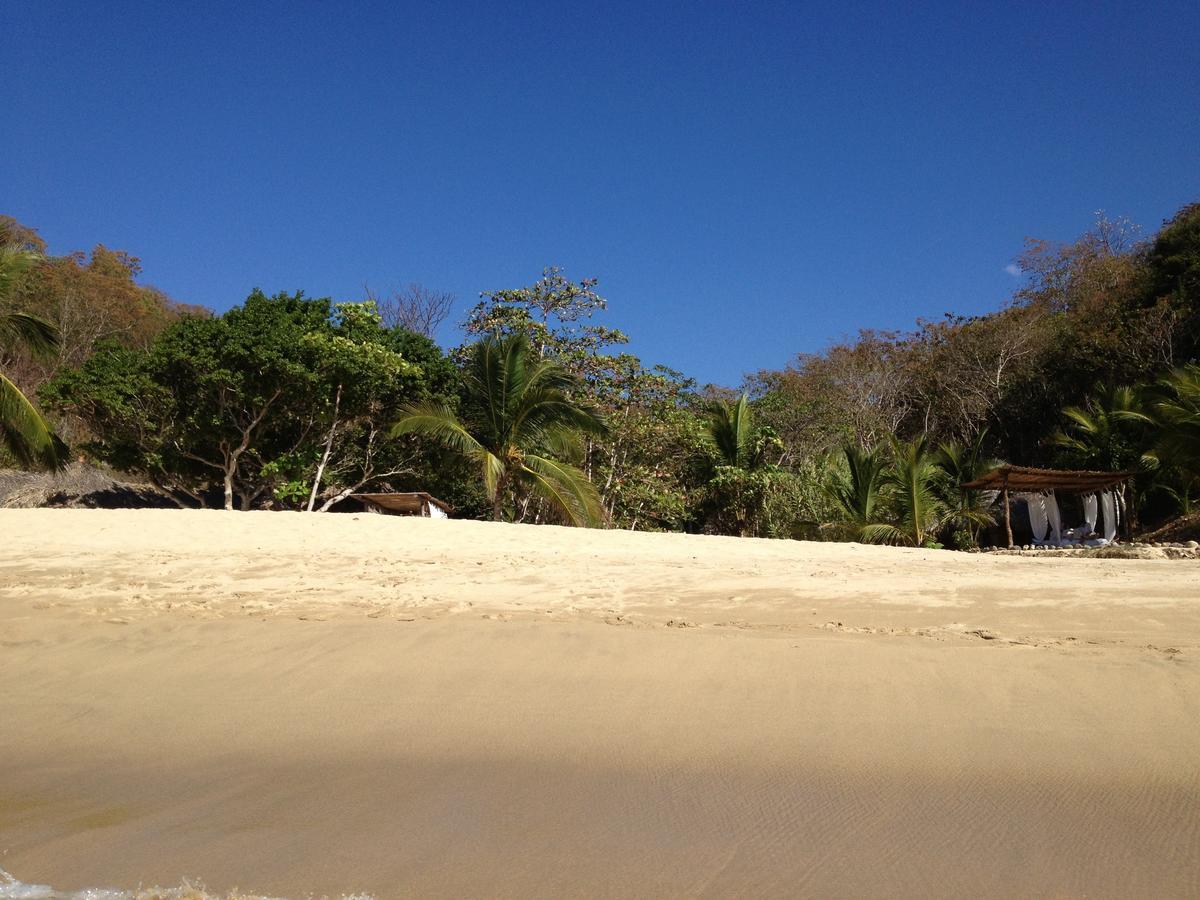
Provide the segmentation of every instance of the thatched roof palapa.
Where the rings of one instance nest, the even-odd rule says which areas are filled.
[[[384,511],[410,515],[420,515],[425,514],[429,506],[436,506],[449,515],[455,510],[451,505],[427,493],[428,492],[412,492],[360,493],[351,494],[350,497],[363,503],[368,507],[372,506]]]
[[[1056,470],[1006,465],[994,469],[976,480],[962,484],[964,488],[976,490],[1008,490],[1018,492],[1034,492],[1054,490],[1066,492],[1087,493],[1112,489],[1124,483],[1135,473],[1127,471],[1113,472],[1078,470]]]

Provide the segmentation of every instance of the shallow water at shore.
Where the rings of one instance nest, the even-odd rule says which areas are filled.
[[[89,888],[72,891],[60,891],[48,885],[23,883],[4,870],[0,868],[0,900],[283,900],[251,893],[246,893],[234,890],[223,894],[209,892],[204,887],[193,885],[184,879],[177,887],[163,888],[158,886],[128,890],[112,888]],[[371,900],[371,896],[367,894],[342,896],[339,900]]]

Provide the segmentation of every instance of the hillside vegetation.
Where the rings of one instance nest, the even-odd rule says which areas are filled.
[[[322,511],[337,508],[354,490],[423,489],[452,502],[461,516],[755,536],[869,540],[910,545],[972,547],[985,535],[996,511],[958,485],[1000,461],[1032,465],[1137,471],[1129,493],[1135,526],[1150,529],[1190,515],[1200,490],[1200,204],[1190,204],[1145,240],[1130,223],[1100,217],[1093,229],[1069,245],[1030,239],[1017,259],[1021,284],[1004,306],[989,315],[920,320],[907,332],[866,331],[815,354],[800,354],[782,370],[758,370],[736,388],[698,385],[684,374],[622,352],[627,336],[604,321],[608,306],[595,280],[573,281],[553,267],[528,287],[485,292],[463,320],[461,346],[444,350],[430,336],[450,310],[451,297],[416,286],[401,294],[347,302],[256,290],[222,315],[179,303],[137,281],[141,265],[135,256],[99,245],[88,255],[50,256],[37,232],[9,218],[0,219],[0,241],[20,264],[5,280],[4,311],[42,321],[57,337],[49,354],[10,340],[0,351],[0,371],[39,406],[76,458],[126,472],[182,505]]]

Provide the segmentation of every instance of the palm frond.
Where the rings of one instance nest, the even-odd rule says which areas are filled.
[[[4,375],[0,373],[0,443],[8,449],[22,465],[58,469],[66,464],[66,446],[59,440],[43,417],[18,388]]]
[[[937,492],[938,470],[924,440],[908,443],[897,442],[893,445],[894,465],[884,478],[893,488],[893,502],[897,524],[905,536],[905,542],[919,547],[933,536],[945,521],[947,509]]]
[[[39,356],[49,355],[58,349],[60,342],[58,329],[52,324],[34,315],[18,312],[0,313],[0,346],[14,347],[20,344]]]
[[[599,414],[591,406],[572,401],[564,396],[554,396],[535,399],[518,410],[513,426],[514,433],[535,436],[561,429],[570,429],[580,433],[602,436],[606,433],[606,426]]]
[[[707,422],[709,440],[716,448],[724,465],[745,468],[750,466],[750,447],[753,431],[752,418],[747,395],[743,393],[735,404],[715,399],[705,405],[704,412]]]
[[[402,416],[393,426],[391,432],[393,437],[409,434],[422,434],[436,439],[451,449],[464,453],[473,453],[481,449],[480,442],[472,436],[448,405],[442,404],[407,405],[401,409]]]
[[[554,427],[542,432],[539,442],[539,449],[543,449],[555,457],[570,462],[575,462],[581,459],[584,451],[584,445],[581,433],[568,427]]]
[[[1103,426],[1091,410],[1071,406],[1063,409],[1062,415],[1073,423],[1078,430],[1086,434],[1096,434],[1103,430]]]
[[[501,459],[485,448],[481,448],[473,455],[481,467],[481,474],[487,497],[491,500],[495,500],[503,479],[505,467]]]
[[[846,444],[841,451],[846,467],[846,476],[841,475],[835,469],[825,487],[827,494],[840,509],[850,523],[861,526],[875,522],[882,497],[883,477],[885,463],[880,450],[866,451],[855,444]]]
[[[534,493],[549,501],[572,525],[592,527],[599,525],[602,520],[602,504],[597,490],[584,473],[576,467],[542,456],[526,454],[522,473],[528,480]]]
[[[569,521],[585,525],[599,520],[600,503],[595,489],[581,471],[546,454],[578,459],[581,433],[603,434],[605,425],[594,408],[574,400],[569,391],[579,383],[556,362],[536,356],[525,334],[484,337],[471,350],[464,374],[464,405],[461,419],[446,405],[428,405],[406,407],[392,434],[422,434],[433,438],[479,465],[484,486],[493,504],[493,516],[500,519],[510,492],[521,487],[546,500]]]
[[[1192,364],[1178,369],[1160,383],[1162,394],[1153,407],[1159,427],[1153,453],[1156,459],[1181,469],[1193,476],[1200,476],[1200,365]]]
[[[0,244],[0,299],[6,298],[16,285],[20,277],[27,271],[41,258],[39,254],[17,244]]]
[[[862,541],[866,543],[882,544],[889,543],[903,543],[907,534],[891,523],[872,523],[862,526],[859,530],[859,535]]]

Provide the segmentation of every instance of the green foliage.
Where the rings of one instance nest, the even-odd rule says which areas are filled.
[[[37,409],[8,377],[0,372],[0,447],[12,455],[21,466],[57,469],[65,465],[67,449]]]
[[[1158,425],[1155,452],[1158,461],[1175,466],[1195,476],[1200,476],[1200,365],[1192,364],[1180,368],[1163,379],[1151,404],[1153,420]]]
[[[989,457],[985,452],[986,429],[978,434],[973,442],[965,445],[956,441],[941,444],[936,452],[935,461],[942,474],[936,485],[940,498],[946,509],[946,517],[943,525],[946,539],[956,549],[964,550],[978,546],[979,528],[994,524],[995,518],[981,492],[967,489],[962,486],[982,476],[999,465],[1000,461]]]
[[[707,486],[710,511],[708,515],[708,529],[717,533],[732,534],[740,536],[759,536],[763,524],[762,518],[776,485],[775,471],[764,467],[750,470],[735,466],[720,465],[715,468]]]
[[[16,384],[5,373],[0,373],[0,446],[24,466],[59,468],[65,463],[66,449],[43,417]],[[35,355],[45,356],[57,351],[60,342],[58,331],[53,325],[34,315],[12,309],[9,303],[20,280],[40,258],[38,253],[18,243],[2,243],[0,247],[0,349],[11,350],[21,348]]]
[[[469,313],[464,329],[470,337],[524,334],[537,355],[555,357],[567,368],[576,372],[607,346],[627,343],[628,338],[620,331],[588,322],[595,313],[605,310],[608,303],[594,290],[598,280],[584,279],[578,283],[569,281],[559,267],[546,267],[541,278],[529,287],[482,293],[480,302]]]
[[[582,435],[603,435],[605,426],[594,409],[570,397],[578,379],[558,363],[539,357],[524,333],[484,338],[472,348],[463,381],[463,410],[458,415],[446,404],[416,404],[405,407],[393,430],[394,435],[418,434],[430,437],[474,463],[493,507],[493,519],[518,518],[531,498],[541,499],[562,519],[574,525],[599,525],[602,509],[599,496],[586,474],[570,462],[582,456]]]
[[[910,442],[895,442],[891,448],[892,457],[891,466],[884,472],[883,481],[890,490],[891,521],[868,524],[861,530],[865,540],[876,543],[894,543],[917,547],[936,545],[936,536],[946,521],[948,510],[938,491],[941,472],[924,439]]]
[[[710,401],[705,407],[709,436],[721,460],[722,466],[729,468],[743,467],[748,469],[751,455],[752,424],[747,396],[743,393],[737,402],[732,404],[721,400]]]
[[[690,524],[708,465],[707,437],[702,421],[690,410],[693,383],[668,367],[647,368],[633,354],[592,357],[591,377],[583,383],[585,397],[601,411],[609,428],[603,437],[592,437],[587,440],[585,466],[599,489],[611,527],[656,530],[683,530]]]
[[[1069,406],[1062,411],[1067,422],[1063,429],[1052,436],[1052,443],[1062,449],[1059,458],[1065,465],[1078,468],[1118,471],[1135,468],[1139,465],[1147,447],[1147,425],[1151,420],[1144,410],[1144,405],[1138,389],[1126,386],[1112,388],[1098,388],[1096,394],[1086,400],[1084,406]]]
[[[1155,238],[1147,254],[1146,260],[1150,272],[1149,293],[1152,298],[1171,297],[1194,314],[1200,306],[1200,203],[1192,203],[1180,210],[1172,220],[1167,223]],[[1200,324],[1194,322],[1190,337],[1194,339]]]
[[[570,282],[559,268],[547,268],[540,280],[527,287],[484,294],[465,324],[468,335],[525,335],[538,355],[555,361],[576,378],[569,396],[597,410],[609,426],[604,435],[584,435],[582,468],[599,490],[606,520],[612,527],[678,530],[691,524],[702,499],[708,464],[702,425],[692,411],[694,382],[663,366],[647,367],[634,355],[608,352],[611,347],[628,342],[623,332],[591,321],[608,304],[595,290],[595,279]],[[536,520],[543,504],[534,500],[532,514]],[[466,347],[457,353],[461,360],[470,354]]]
[[[909,442],[893,441],[888,445],[866,450],[855,444],[843,445],[840,465],[832,468],[826,488],[839,514],[834,526],[838,532],[867,542],[900,544],[909,546],[942,547],[944,536],[961,549],[976,545],[975,530],[992,519],[978,493],[962,489],[961,484],[994,465],[984,457],[982,436],[968,448],[950,442],[933,451],[924,439]]]
[[[389,440],[386,431],[402,404],[434,396],[432,387],[445,387],[449,378],[428,341],[383,328],[370,304],[341,304],[284,293],[271,297],[255,290],[244,303],[218,318],[183,318],[167,329],[146,349],[104,344],[80,367],[60,373],[42,393],[54,407],[80,417],[96,436],[86,447],[97,458],[121,469],[145,474],[160,485],[205,505],[218,490],[226,508],[266,505],[326,509],[364,484],[414,472],[414,446]],[[421,346],[433,378],[396,348]]]
[[[747,395],[743,393],[737,401],[709,400],[702,408],[710,451],[716,458],[706,488],[701,510],[707,531],[745,536],[764,536],[786,530],[776,498],[781,492],[783,471],[772,461],[781,458],[783,445],[778,436],[770,426],[756,427]]]
[[[1185,516],[1191,512],[1194,499],[1200,494],[1200,365],[1192,364],[1177,369],[1145,392],[1152,425],[1150,432],[1151,446],[1145,455],[1153,464],[1159,477],[1149,490],[1163,492],[1173,500],[1179,513]]]
[[[713,387],[701,398],[690,378],[619,351],[627,337],[598,320],[607,307],[594,279],[572,281],[556,267],[529,286],[485,293],[463,324],[469,342],[448,357],[426,337],[383,324],[376,306],[255,292],[243,306],[215,319],[196,316],[136,282],[138,259],[109,249],[28,263],[46,248],[36,233],[0,216],[0,242],[13,245],[11,276],[0,275],[11,297],[0,336],[25,348],[0,357],[12,391],[59,371],[40,396],[90,432],[86,448],[105,461],[143,473],[203,503],[222,493],[226,506],[326,509],[363,484],[420,486],[456,503],[462,513],[534,521],[607,522],[610,526],[780,537],[832,536],[969,549],[994,516],[983,496],[960,487],[992,466],[991,452],[1021,464],[1137,470],[1131,515],[1188,507],[1200,493],[1196,456],[1196,367],[1200,358],[1200,203],[1185,207],[1148,242],[1126,221],[1100,216],[1093,229],[1070,244],[1031,240],[1017,260],[1022,278],[1008,306],[990,315],[920,320],[911,332],[862,331],[856,338],[748,378],[743,393]],[[54,360],[34,365],[40,320],[62,327]],[[522,419],[518,409],[527,391],[530,403],[559,420]],[[542,389],[558,393],[553,403],[535,399]],[[29,415],[9,404],[8,418]]]
[[[6,241],[0,243],[0,301],[9,301],[14,295],[21,280],[41,258],[40,254],[16,242]]]
[[[883,522],[883,509],[886,459],[882,448],[866,450],[854,443],[846,443],[841,449],[842,466],[836,465],[834,456],[828,460],[829,475],[825,488],[840,515],[840,525],[843,530],[858,539],[867,540],[871,529]]]
[[[721,400],[710,400],[704,408],[710,438],[724,466],[752,470],[763,464],[766,447],[761,435],[755,430],[747,396],[744,392],[734,404]]]

